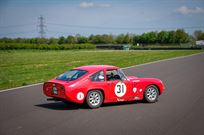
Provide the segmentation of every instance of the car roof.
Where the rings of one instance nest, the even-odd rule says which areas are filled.
[[[97,71],[107,69],[118,69],[120,68],[115,66],[109,65],[89,65],[85,66],[81,66],[73,69],[77,69],[91,71],[92,72],[93,71]]]

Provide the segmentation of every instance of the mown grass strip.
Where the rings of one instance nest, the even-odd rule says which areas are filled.
[[[201,50],[191,50],[185,51],[187,50],[177,51],[79,51],[75,50],[69,51],[61,50],[57,51],[33,50],[8,50],[6,51],[0,51],[0,89],[10,88],[20,86],[41,82],[45,81],[54,77],[74,67],[85,65],[100,64],[113,65],[121,67],[125,67],[164,59],[193,54],[198,53],[203,51]]]

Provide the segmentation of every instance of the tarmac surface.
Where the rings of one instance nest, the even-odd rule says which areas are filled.
[[[204,53],[196,55],[164,61],[123,69],[127,75],[134,75],[140,77],[153,77],[161,79],[165,85],[165,92],[159,98],[158,102],[150,104],[139,101],[120,103],[105,104],[100,109],[89,109],[82,107],[84,106],[74,104],[66,105],[60,102],[48,101],[46,99],[42,92],[42,85],[38,85],[9,91],[1,92],[0,95],[0,135],[71,135],[76,135],[80,134],[87,135],[137,135],[204,135],[204,57]]]

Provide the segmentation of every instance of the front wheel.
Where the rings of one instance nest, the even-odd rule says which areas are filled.
[[[103,95],[101,91],[97,90],[91,90],[93,91],[89,91],[86,97],[86,102],[89,107],[93,109],[97,108],[101,106],[103,102]]]
[[[144,96],[145,101],[149,102],[147,103],[152,103],[156,102],[158,98],[159,92],[158,88],[154,85],[151,85],[147,87],[145,91]]]

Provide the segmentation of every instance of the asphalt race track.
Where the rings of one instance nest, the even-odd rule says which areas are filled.
[[[204,57],[204,53],[197,55],[154,63],[125,69],[123,70],[129,75],[135,75],[141,77],[153,77],[160,78],[164,83],[166,88],[164,94],[159,97],[159,101],[153,104],[149,104],[142,102],[134,102],[110,104],[106,104],[102,107],[98,109],[87,109],[80,105],[71,104],[67,106],[60,102],[46,101],[46,97],[42,93],[42,85],[40,85],[3,92],[0,93],[0,135],[76,135],[80,134],[87,135],[137,135],[204,135]]]

